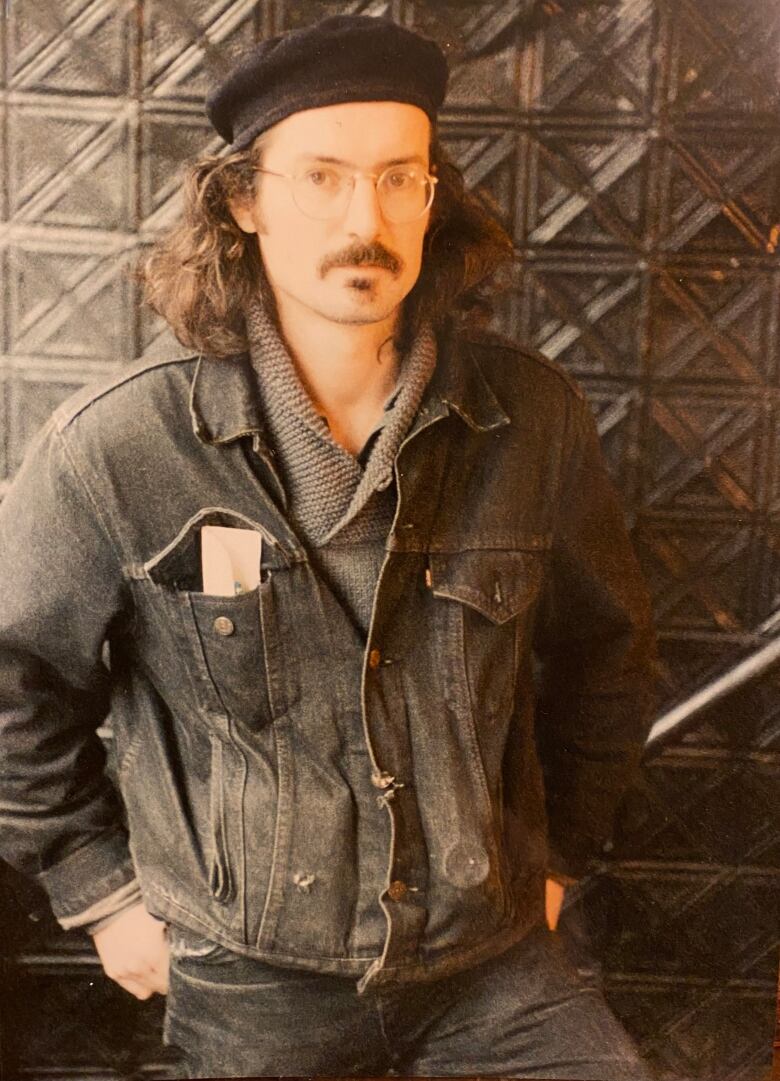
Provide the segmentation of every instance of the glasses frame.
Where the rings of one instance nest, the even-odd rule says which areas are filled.
[[[324,217],[316,217],[301,208],[295,196],[295,189],[293,185],[289,189],[297,209],[305,216],[311,220],[317,220],[321,221],[334,220],[347,210],[354,194],[355,181],[358,176],[374,179],[374,186],[379,201],[378,189],[379,181],[389,172],[400,167],[391,165],[378,174],[373,172],[354,170],[349,177],[351,186],[345,206],[340,212]],[[436,193],[436,188],[439,178],[424,169],[424,175],[430,184],[430,194],[426,205],[423,210],[412,218],[403,220],[395,224],[408,224],[421,218],[431,207]],[[274,171],[263,167],[255,166],[254,171],[283,178],[294,183],[304,174],[291,174]]]

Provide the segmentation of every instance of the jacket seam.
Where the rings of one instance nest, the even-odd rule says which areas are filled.
[[[542,353],[529,349],[508,339],[498,336],[493,341],[490,337],[474,336],[465,336],[465,340],[481,349],[491,352],[498,350],[511,354],[515,359],[521,358],[544,368],[556,377],[573,397],[581,401],[585,400],[585,393],[574,378],[563,368]]]
[[[122,573],[122,557],[121,546],[117,545],[97,502],[76,462],[73,450],[68,445],[61,430],[57,429],[56,433],[59,438],[63,456],[67,461],[75,478],[78,482],[92,508],[96,519],[109,545],[117,565]]]
[[[73,476],[83,491],[93,511],[96,521],[108,544],[115,561],[122,584],[121,591],[125,598],[130,610],[127,614],[133,627],[137,616],[135,600],[133,592],[128,586],[128,578],[123,561],[123,553],[121,543],[114,539],[104,516],[85,478],[76,461],[76,453],[74,448],[70,447],[62,431],[55,429],[52,433],[58,437],[64,458],[70,466]]]
[[[97,388],[88,399],[79,406],[67,410],[64,405],[56,411],[53,418],[57,431],[60,435],[85,412],[103,398],[129,383],[151,371],[171,366],[191,363],[197,360],[197,355],[193,354],[188,356],[152,361],[142,367],[119,376],[108,385],[101,388]]]
[[[567,409],[566,425],[571,428],[571,445],[566,461],[562,462],[559,473],[560,483],[558,497],[554,502],[555,510],[551,524],[551,531],[552,542],[550,547],[551,551],[555,548],[562,518],[567,508],[566,496],[582,458],[582,454],[588,405],[583,399],[579,399],[577,403],[579,407],[577,413]],[[579,458],[577,453],[579,449]]]

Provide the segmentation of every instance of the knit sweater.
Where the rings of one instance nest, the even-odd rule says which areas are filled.
[[[261,407],[289,499],[288,508],[291,523],[310,543],[322,546],[340,534],[352,542],[375,536],[379,527],[386,534],[389,524],[387,511],[393,497],[377,498],[377,493],[390,491],[395,454],[415,415],[436,363],[436,340],[430,324],[424,324],[401,363],[399,380],[365,464],[334,440],[325,418],[318,414],[297,373],[291,356],[259,300],[252,300],[245,313],[252,361],[256,372]]]
[[[399,448],[412,423],[436,363],[436,338],[429,323],[422,326],[401,362],[397,385],[386,403],[383,415],[359,455],[353,455],[333,439],[326,420],[317,412],[296,371],[293,360],[269,317],[258,302],[252,301],[245,312],[250,354],[256,375],[261,408],[286,494],[288,520],[307,546],[310,560],[363,634],[367,634],[377,580],[385,554],[385,541],[395,513],[396,497],[393,463]]]

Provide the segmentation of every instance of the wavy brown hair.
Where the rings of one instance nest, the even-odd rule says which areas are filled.
[[[264,269],[256,235],[243,233],[230,214],[229,199],[253,199],[267,133],[263,134],[246,150],[224,156],[205,156],[186,167],[183,180],[183,210],[179,220],[138,264],[134,276],[142,284],[144,300],[167,321],[181,344],[200,352],[223,357],[247,349],[243,310],[250,296],[259,293],[270,315],[278,322],[275,300]],[[406,298],[395,341],[402,349],[412,338],[421,320],[428,317],[439,332],[454,321],[467,325],[484,324],[492,315],[492,295],[502,288],[499,273],[511,263],[514,249],[510,237],[465,185],[461,172],[444,152],[434,132],[430,148],[431,170],[439,179],[424,244],[421,271],[416,284]]]

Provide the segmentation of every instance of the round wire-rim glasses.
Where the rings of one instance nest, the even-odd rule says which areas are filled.
[[[283,173],[256,166],[255,171],[283,178],[288,181],[294,202],[303,215],[316,220],[326,220],[338,218],[347,210],[353,194],[356,178],[360,176],[373,179],[383,216],[398,224],[412,222],[425,214],[432,204],[438,179],[416,164],[387,166],[380,174],[356,170],[342,170],[329,165],[313,165],[296,174]],[[392,178],[401,176],[403,186],[388,186]],[[414,203],[425,192],[424,204],[421,208]],[[322,184],[314,181],[316,175],[323,178]]]

